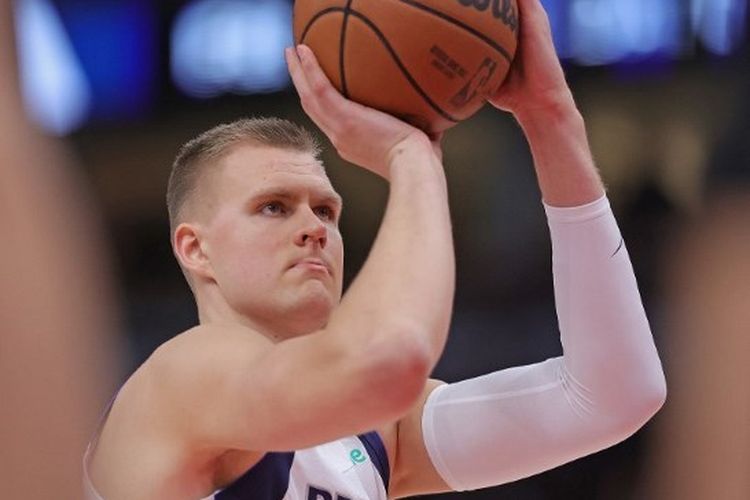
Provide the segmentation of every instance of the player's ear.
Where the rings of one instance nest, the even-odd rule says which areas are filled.
[[[174,252],[181,266],[195,276],[203,278],[213,278],[213,272],[210,261],[204,249],[200,227],[194,224],[188,223],[181,223],[175,230],[173,237],[173,246]]]

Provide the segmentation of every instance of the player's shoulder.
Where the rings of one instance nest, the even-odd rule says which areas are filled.
[[[249,349],[253,350],[258,349],[262,350],[272,345],[265,337],[239,325],[221,325],[207,324],[205,325],[198,325],[179,334],[167,341],[157,348],[149,359],[160,360],[164,357],[170,357],[176,354],[194,354],[198,356],[207,351],[212,352],[230,349],[238,349],[243,351]]]
[[[221,327],[210,325],[201,325],[181,333],[159,346],[125,383],[117,397],[117,404],[132,422],[140,422],[165,436],[170,435],[182,442],[193,432],[192,425],[208,411],[215,394],[223,388],[236,387],[236,382],[273,344],[263,337],[240,327]]]
[[[103,420],[99,435],[94,438],[90,462],[93,469],[102,474],[106,468],[102,464],[123,464],[122,457],[126,455],[148,457],[150,463],[160,462],[161,466],[168,468],[191,462],[197,441],[196,434],[202,424],[202,418],[217,413],[212,407],[212,394],[230,385],[225,381],[241,372],[243,366],[260,356],[270,343],[264,338],[241,328],[206,326],[199,326],[179,334],[157,348],[147,360],[130,376],[113,400],[111,408]]]
[[[198,325],[176,336],[159,346],[140,368],[146,377],[155,379],[160,383],[181,385],[190,384],[197,378],[203,378],[221,374],[222,369],[230,369],[234,366],[247,366],[246,363],[252,362],[273,346],[269,340],[241,326]]]

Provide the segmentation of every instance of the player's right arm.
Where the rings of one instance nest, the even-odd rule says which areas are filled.
[[[381,228],[365,265],[323,331],[275,344],[236,331],[212,325],[199,327],[160,348],[145,367],[164,415],[165,429],[185,435],[196,447],[263,451],[297,449],[376,428],[403,416],[419,398],[429,374],[442,351],[448,331],[454,286],[454,260],[446,185],[438,148],[420,131],[392,117],[344,99],[325,78],[311,53],[303,51],[299,59],[296,53],[288,55],[291,73],[306,111],[323,130],[343,157],[390,179],[390,194]]]

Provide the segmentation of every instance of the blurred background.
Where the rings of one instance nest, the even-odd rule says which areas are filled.
[[[665,368],[670,392],[667,405],[651,423],[623,444],[543,474],[494,489],[439,498],[528,499],[750,498],[750,78],[747,0],[546,0],[558,49],[577,100],[587,122],[592,148],[627,242]],[[71,0],[16,0],[15,18],[19,72],[27,115],[50,136],[59,137],[69,148],[103,219],[118,290],[124,340],[115,382],[121,383],[161,343],[197,322],[192,298],[171,252],[165,200],[166,182],[178,146],[209,127],[244,116],[274,115],[309,124],[291,87],[281,51],[291,43],[292,0],[95,1]],[[509,366],[536,362],[561,353],[553,301],[548,233],[527,145],[511,117],[487,108],[446,134],[445,152],[458,256],[458,287],[451,339],[434,376],[452,382]],[[342,227],[347,250],[347,282],[357,273],[376,234],[387,192],[387,185],[366,172],[341,162],[330,149],[323,155],[333,182],[346,201]]]

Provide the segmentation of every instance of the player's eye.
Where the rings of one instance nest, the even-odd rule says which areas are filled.
[[[286,209],[282,203],[276,202],[269,202],[262,205],[261,209],[261,213],[265,215],[275,216],[282,215],[286,213]]]
[[[332,207],[323,205],[325,206],[320,206],[315,208],[315,213],[322,219],[328,221],[335,221],[336,215],[334,210]]]

